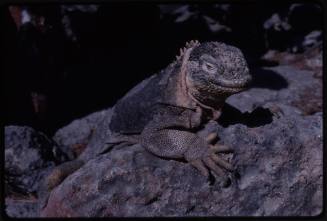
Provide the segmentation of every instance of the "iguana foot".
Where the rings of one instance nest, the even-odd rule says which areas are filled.
[[[214,142],[217,138],[218,137],[217,133],[211,132],[213,133],[211,133],[205,138],[206,140],[209,144]]]
[[[209,174],[207,167],[216,173],[216,175],[220,176],[224,176],[224,174],[225,174],[221,168],[225,169],[229,171],[233,171],[233,165],[228,162],[215,154],[218,153],[227,153],[232,151],[229,147],[222,145],[216,145],[212,146],[212,144],[208,152],[210,152],[204,156],[204,157],[190,161],[189,161],[191,165],[198,169],[203,175],[207,177]]]
[[[188,158],[193,158],[191,157],[186,157],[190,164],[200,171],[204,176],[208,177],[209,175],[209,170],[211,170],[217,175],[221,177],[225,177],[225,172],[222,170],[224,169],[228,171],[233,171],[233,167],[231,163],[228,162],[222,158],[218,156],[217,157],[217,153],[229,153],[233,152],[233,149],[227,146],[218,144],[213,145],[209,144],[211,143],[217,138],[217,134],[215,133],[211,133],[204,139],[208,142],[209,146],[209,147],[206,152],[202,154],[200,158],[192,159],[188,160]]]

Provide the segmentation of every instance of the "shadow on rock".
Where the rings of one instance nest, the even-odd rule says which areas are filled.
[[[277,73],[271,70],[263,69],[259,68],[261,69],[256,69],[251,73],[253,78],[253,81],[251,87],[258,88],[265,88],[275,90],[280,90],[288,87],[288,83],[286,79],[284,77]]]
[[[231,176],[231,183],[228,188],[222,188],[212,177],[208,180],[198,171],[188,164],[170,160],[163,160],[149,153],[140,145],[134,145],[127,148],[114,149],[107,153],[88,161],[85,165],[68,177],[50,193],[47,205],[40,212],[40,217],[127,217],[188,216],[192,217],[207,216],[314,216],[321,213],[322,207],[322,120],[320,115],[305,116],[294,113],[257,128],[248,128],[244,125],[238,124],[223,128],[213,122],[207,125],[203,132],[219,131],[220,143],[231,146],[235,150],[231,161],[236,170],[235,178]],[[250,119],[268,119],[269,112],[261,107],[250,113],[243,114],[240,120],[247,124],[257,125]]]
[[[234,107],[230,105],[226,104],[224,108],[221,116],[218,121],[219,124],[224,127],[227,127],[231,125],[238,124],[238,123],[243,124],[250,128],[257,127],[272,123],[273,117],[273,113],[267,108],[259,107],[253,110],[251,113],[247,112],[243,113]]]

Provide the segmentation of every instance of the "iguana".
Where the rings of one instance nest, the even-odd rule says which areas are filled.
[[[216,139],[216,134],[212,133],[206,138],[200,137],[195,133],[200,127],[210,120],[218,120],[226,98],[247,88],[251,79],[246,61],[242,53],[238,48],[220,42],[206,42],[201,44],[197,41],[191,41],[181,50],[175,61],[158,73],[145,80],[136,86],[117,102],[113,109],[113,114],[109,126],[113,136],[109,138],[108,146],[101,150],[100,154],[105,152],[111,147],[118,144],[129,144],[138,143],[151,153],[157,156],[170,159],[183,159],[199,170],[205,176],[209,176],[209,171],[213,171],[217,176],[224,176],[223,169],[232,170],[232,165],[217,155],[217,153],[233,151],[229,147],[219,144],[211,145],[212,141]],[[42,187],[48,191],[56,186],[68,175],[84,164],[81,160],[74,160],[61,165],[54,170],[45,180]]]

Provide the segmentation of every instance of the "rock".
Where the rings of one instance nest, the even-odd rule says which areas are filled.
[[[208,180],[195,169],[183,161],[161,159],[149,153],[139,145],[127,147],[116,147],[106,154],[97,156],[111,134],[108,128],[111,117],[112,109],[100,111],[78,120],[59,130],[53,138],[58,144],[54,144],[51,140],[27,127],[6,127],[6,168],[22,167],[21,149],[26,152],[27,159],[39,159],[39,149],[48,150],[57,146],[73,148],[79,144],[84,145],[77,157],[87,162],[86,164],[69,176],[51,192],[47,205],[36,215],[44,217],[158,216],[275,216],[309,216],[318,215],[322,210],[322,114],[317,102],[321,102],[322,91],[321,79],[315,78],[311,71],[303,70],[287,65],[257,69],[253,71],[254,81],[251,89],[229,98],[219,122],[209,122],[198,135],[204,136],[211,132],[217,132],[220,138],[218,142],[233,147],[236,153],[221,156],[235,164],[235,172],[227,174],[231,181],[223,188],[221,178],[212,175]],[[17,201],[6,197],[7,213],[16,216],[33,216],[35,204],[21,199]],[[39,179],[39,175],[54,165],[53,158],[46,159],[50,165],[35,172],[27,166],[18,178],[11,175],[14,182],[9,183],[8,189],[13,189],[20,184],[22,191],[29,192],[27,185],[20,180],[24,177],[28,180]],[[310,111],[306,110],[310,105],[314,108]],[[32,185],[35,191],[38,185]],[[49,148],[41,148],[42,144]]]
[[[280,15],[278,13],[274,13],[270,18],[266,20],[263,24],[264,29],[268,30],[269,29],[274,29],[276,31],[281,31],[283,30],[287,31],[292,28],[291,27],[286,21],[282,19]]]
[[[271,5],[264,10],[260,5],[239,6],[231,4],[215,4],[211,6],[193,5],[160,5],[161,16],[160,21],[154,5],[148,9],[129,7],[124,9],[93,5],[85,6],[75,5],[50,8],[28,7],[34,17],[45,27],[48,45],[32,38],[25,43],[24,36],[29,36],[28,26],[22,26],[19,43],[25,46],[12,54],[9,64],[19,68],[9,73],[13,82],[7,91],[22,99],[8,99],[14,119],[31,119],[29,97],[24,96],[36,88],[50,92],[54,116],[60,115],[62,119],[68,119],[60,110],[83,113],[99,106],[88,105],[98,98],[102,98],[93,103],[109,104],[115,96],[98,96],[107,93],[111,80],[102,76],[100,69],[104,68],[111,73],[120,71],[126,60],[131,60],[130,69],[124,69],[124,73],[148,73],[162,65],[171,58],[162,54],[172,55],[182,43],[190,38],[207,39],[218,39],[234,44],[255,59],[269,48],[284,51],[267,55],[278,58],[279,66],[255,70],[253,88],[228,99],[225,112],[219,121],[220,125],[210,122],[199,134],[205,135],[210,131],[219,132],[220,142],[235,148],[235,154],[223,156],[235,164],[236,172],[229,175],[232,183],[226,188],[221,187],[219,178],[212,176],[207,180],[193,168],[181,161],[165,160],[151,155],[138,145],[126,148],[115,148],[107,154],[96,156],[111,135],[108,126],[111,116],[111,109],[104,110],[80,119],[57,131],[52,140],[28,127],[9,126],[5,128],[5,176],[6,212],[13,217],[31,217],[39,215],[35,208],[37,200],[31,197],[38,189],[38,183],[55,165],[73,158],[79,158],[89,162],[70,176],[52,192],[47,206],[42,212],[42,216],[158,216],[256,215],[318,215],[322,209],[322,25],[322,8],[317,4],[293,4],[286,6]],[[128,22],[118,22],[108,18],[121,17],[120,11],[131,16],[139,14],[140,10],[146,14],[153,27],[167,27],[160,31],[165,41],[161,51],[156,49],[156,30],[147,39],[138,34],[128,39],[129,33],[142,33],[129,30],[139,30],[146,19],[127,19]],[[42,79],[34,75],[25,75],[27,80],[16,81],[12,74],[34,69],[28,73],[48,73]],[[114,35],[106,35],[100,29],[94,27],[130,27]],[[120,94],[143,77],[135,75],[128,84],[124,78],[124,86],[113,94]],[[42,63],[38,59],[44,50],[52,62],[44,65],[32,65]],[[135,42],[122,48],[111,47],[112,42],[123,42]],[[7,35],[7,39],[15,39],[16,29]],[[138,57],[138,49],[142,49],[146,56]],[[118,58],[118,64],[115,59],[108,65],[109,56]],[[84,90],[91,85],[96,85],[96,90]],[[159,51],[163,57],[158,60],[154,54]],[[117,54],[130,55],[124,61]],[[179,36],[170,35],[175,30],[179,30]],[[17,100],[22,100],[23,106],[16,106]],[[36,48],[31,48],[29,42],[37,43]],[[12,196],[17,193],[23,194],[17,199]],[[14,40],[9,48],[18,45]],[[155,30],[147,25],[144,30]],[[42,66],[51,72],[42,72]],[[46,87],[49,81],[54,87]],[[67,37],[70,42],[60,41]],[[109,26],[107,21],[114,21]],[[251,17],[247,14],[258,14]],[[304,53],[295,54],[289,51]],[[64,61],[62,54],[66,54]]]
[[[252,72],[254,80],[252,86],[248,91],[232,96],[226,102],[235,107],[243,112],[252,112],[256,107],[263,106],[271,108],[277,107],[285,104],[298,108],[293,111],[304,115],[311,114],[322,111],[322,81],[314,77],[313,71],[301,70],[297,68],[289,65],[280,65],[280,66],[255,69]]]
[[[319,42],[322,42],[322,32],[318,30],[315,30],[311,32],[305,36],[302,47],[305,48],[309,48],[315,46],[319,44]]]
[[[310,71],[316,79],[317,78],[322,78],[322,72],[323,70],[322,65],[323,61],[322,52],[322,41],[318,41],[312,46],[307,48],[305,52],[300,54],[296,54],[287,52],[279,52],[275,50],[270,50],[265,53],[262,57],[262,61],[283,65],[291,66],[297,69]]]
[[[80,155],[85,149],[96,149],[92,145],[93,141],[94,142],[99,139],[94,139],[98,133],[98,127],[102,125],[101,131],[106,131],[108,126],[108,120],[104,120],[110,116],[111,109],[107,109],[109,110],[105,110],[93,113],[83,118],[75,120],[66,126],[58,130],[53,137],[53,140],[57,142],[61,146],[63,146],[69,149],[75,153],[76,157]],[[87,148],[89,144],[93,147]]]
[[[273,13],[270,18],[266,19],[263,23],[263,28],[265,31],[265,37],[267,49],[275,49],[283,51],[287,50],[296,53],[303,52],[307,49],[318,43],[318,42],[322,42],[321,30],[322,24],[322,17],[318,14],[321,14],[322,10],[319,4],[292,4],[287,7],[283,7]]]
[[[7,198],[5,199],[6,209],[6,214],[10,217],[17,217],[15,218],[24,217],[30,218],[34,217],[38,217],[38,207],[37,200],[31,200],[19,199],[21,200]]]
[[[106,110],[98,113],[100,114],[98,123],[94,129],[94,133],[90,139],[86,149],[85,150],[79,157],[81,159],[85,161],[87,161],[93,158],[104,149],[102,148],[104,147],[111,136],[111,132],[109,129],[109,125],[111,118],[113,110],[113,109],[110,108]]]
[[[312,91],[318,91],[320,80],[313,77],[311,72],[285,65],[255,70],[253,88],[247,91],[231,97],[219,122],[209,122],[199,135],[204,136],[211,132],[217,132],[220,138],[219,142],[234,148],[236,153],[222,156],[234,163],[235,173],[229,173],[230,183],[223,189],[220,177],[212,176],[207,180],[194,168],[182,161],[161,159],[149,153],[139,145],[127,147],[116,147],[106,154],[96,156],[111,134],[108,128],[112,109],[101,111],[75,121],[58,131],[53,139],[62,146],[70,146],[80,143],[85,143],[85,150],[77,157],[89,162],[68,177],[50,193],[48,203],[38,215],[46,217],[141,216],[225,216],[229,215],[270,216],[298,215],[307,216],[318,215],[322,210],[322,113],[318,110],[307,115],[302,107],[294,104],[299,98],[305,102],[307,98],[303,94],[306,88],[312,87]],[[15,204],[8,200],[7,205],[11,214],[27,214],[29,206],[33,208],[32,204],[20,203]],[[26,136],[23,136],[15,140],[24,140]]]
[[[9,187],[23,193],[34,193],[37,191],[39,182],[47,171],[59,163],[67,160],[65,156],[51,139],[47,138],[43,133],[35,131],[35,130],[29,127],[17,126],[5,126],[5,179]]]
[[[229,125],[225,128],[211,121],[202,132],[207,133],[213,130],[218,132],[221,138],[219,142],[233,147],[236,151],[231,159],[236,168],[236,173],[230,174],[231,184],[226,188],[222,188],[218,178],[211,177],[208,181],[195,169],[184,162],[161,159],[152,155],[138,145],[122,148],[115,148],[110,152],[93,159],[67,178],[51,192],[48,203],[41,213],[42,217],[72,217],[133,216],[228,216],[244,215],[249,216],[307,216],[318,215],[322,210],[322,126],[321,113],[304,117],[296,113],[296,108],[282,104],[283,112],[290,112],[294,114],[274,119],[272,123],[250,128],[242,124]]]
[[[37,201],[35,197],[40,182],[54,166],[67,160],[67,157],[55,143],[44,134],[26,126],[5,126],[5,185],[6,207],[7,214],[12,217],[35,217],[37,209]]]
[[[116,147],[106,154],[96,156],[110,134],[108,127],[111,116],[111,109],[94,114],[97,123],[93,124],[95,130],[89,141],[85,150],[79,157],[89,162],[69,176],[51,192],[47,206],[39,213],[43,217],[63,217],[148,216],[290,216],[312,216],[320,214],[322,209],[322,114],[319,108],[309,114],[305,110],[305,105],[299,105],[298,100],[306,104],[314,98],[321,102],[321,80],[314,77],[311,71],[301,70],[291,66],[285,65],[254,70],[253,88],[229,98],[219,122],[210,122],[199,132],[199,136],[205,136],[211,132],[217,132],[220,138],[218,142],[235,148],[234,154],[224,154],[224,158],[229,160],[235,165],[235,173],[229,173],[230,182],[224,189],[221,178],[212,175],[208,180],[195,169],[183,161],[161,159],[149,153],[139,145],[124,147]],[[75,122],[60,133],[64,134],[79,128],[82,124]],[[303,95],[309,88],[314,94]],[[78,139],[84,139],[86,132]]]

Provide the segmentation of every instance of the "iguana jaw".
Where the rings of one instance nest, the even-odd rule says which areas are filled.
[[[213,82],[207,79],[209,84],[203,87],[195,82],[188,76],[190,60],[189,62],[190,55],[193,49],[200,45],[200,43],[196,41],[191,42],[186,44],[185,48],[181,49],[180,56],[176,59],[181,63],[180,74],[180,78],[179,95],[184,99],[177,99],[184,104],[189,99],[196,104],[204,108],[213,110],[218,108],[219,109],[223,104],[226,98],[233,94],[246,90],[248,85],[251,80],[251,75],[245,75],[244,79],[233,80],[229,80],[221,78],[215,79]]]
[[[206,109],[212,110],[216,110],[220,109],[223,105],[227,97],[231,94],[238,93],[233,89],[229,88],[225,90],[226,89],[221,88],[221,91],[227,92],[225,91],[230,90],[230,91],[227,96],[223,93],[218,94],[215,92],[211,93],[213,94],[208,94],[208,91],[204,89],[205,93],[202,92],[198,90],[194,87],[191,84],[188,78],[186,78],[186,80],[188,88],[187,93],[188,97],[192,100],[198,105]],[[210,100],[210,102],[207,101]]]
[[[216,86],[216,91],[221,91],[221,93],[231,94],[238,93],[247,89],[252,79],[250,75],[246,75],[243,79],[240,79],[236,81],[234,79],[234,81],[223,79],[218,79],[214,81],[210,81],[210,83],[214,85],[215,88]]]
[[[222,91],[225,94],[230,94],[230,95],[241,92],[247,89],[246,87],[225,87],[220,85],[216,85],[217,89],[218,90]]]
[[[216,109],[220,109],[223,105],[225,101],[228,97],[232,95],[243,91],[247,89],[248,85],[251,80],[250,76],[245,78],[238,81],[231,81],[219,79],[212,81],[208,80],[204,86],[198,82],[194,82],[192,78],[188,76],[189,70],[187,70],[185,76],[185,86],[186,92],[188,96],[192,100],[198,105],[204,108],[213,110]]]
[[[197,41],[192,41],[192,42],[185,44],[188,46],[181,50],[181,55],[176,59],[179,60],[180,58],[181,62],[180,76],[181,82],[180,87],[179,89],[183,92],[179,95],[183,94],[183,97],[194,102],[193,106],[194,104],[206,109],[212,110],[214,113],[215,109],[220,109],[220,107],[218,107],[223,105],[225,99],[224,99],[215,107],[211,107],[205,104],[195,97],[193,96],[191,91],[195,89],[192,84],[190,84],[187,72],[189,59],[190,55],[192,51],[195,47],[200,45],[201,44]]]

